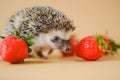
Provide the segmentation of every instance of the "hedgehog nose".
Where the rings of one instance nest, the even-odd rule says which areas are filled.
[[[66,51],[70,51],[70,47],[68,47],[64,50]]]

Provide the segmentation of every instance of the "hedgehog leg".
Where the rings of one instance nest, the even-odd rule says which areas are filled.
[[[43,55],[42,51],[38,51],[37,54],[41,59],[47,59],[47,57]]]
[[[51,49],[48,53],[49,56],[53,51],[53,49]]]
[[[27,57],[30,58],[34,58],[34,55],[29,54]]]

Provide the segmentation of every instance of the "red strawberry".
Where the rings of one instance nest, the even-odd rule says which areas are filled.
[[[79,41],[77,40],[73,37],[70,38],[71,49],[73,53],[77,53],[77,52]]]
[[[77,52],[77,48],[78,48],[79,41],[77,40],[73,37],[71,37],[70,40],[71,51],[67,52],[62,52],[63,56],[73,56],[75,52],[76,53]]]
[[[3,60],[11,63],[16,63],[20,62],[27,57],[28,53],[28,46],[25,41],[19,38],[17,38],[13,36],[8,36],[4,39],[3,39],[0,45],[0,50],[1,56]]]
[[[78,48],[78,51],[76,55],[85,59],[86,60],[97,60],[102,57],[105,53],[105,51],[108,47],[107,43],[104,41],[102,36],[88,36],[84,38],[80,41]]]
[[[62,52],[63,56],[67,57],[68,56],[73,56],[75,54],[71,51],[67,52]]]

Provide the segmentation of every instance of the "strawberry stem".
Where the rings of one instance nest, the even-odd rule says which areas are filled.
[[[110,39],[110,41],[112,45],[112,50],[113,52],[117,52],[118,49],[120,49],[120,44],[117,44],[114,40]]]
[[[116,48],[120,48],[120,44],[116,44]]]

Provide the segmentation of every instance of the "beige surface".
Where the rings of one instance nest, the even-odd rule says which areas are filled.
[[[55,52],[54,53],[54,54],[50,56],[50,58],[46,61],[41,60],[37,59],[27,59],[25,63],[23,64],[16,64],[14,65],[3,62],[0,58],[0,80],[49,80],[97,80],[120,80],[120,55],[119,55],[112,57],[110,56],[104,57],[98,61],[94,62],[84,61],[81,59],[76,58],[78,57],[68,58],[64,58],[59,54]],[[98,33],[105,33],[105,31],[109,31],[109,36],[113,38],[118,42],[120,43],[120,0],[0,0],[0,30],[1,32],[3,26],[4,26],[11,15],[15,12],[25,7],[30,6],[42,4],[47,4],[59,9],[62,11],[72,19],[73,19],[76,30],[73,32],[77,34],[77,36],[78,40],[84,36],[93,34]]]

